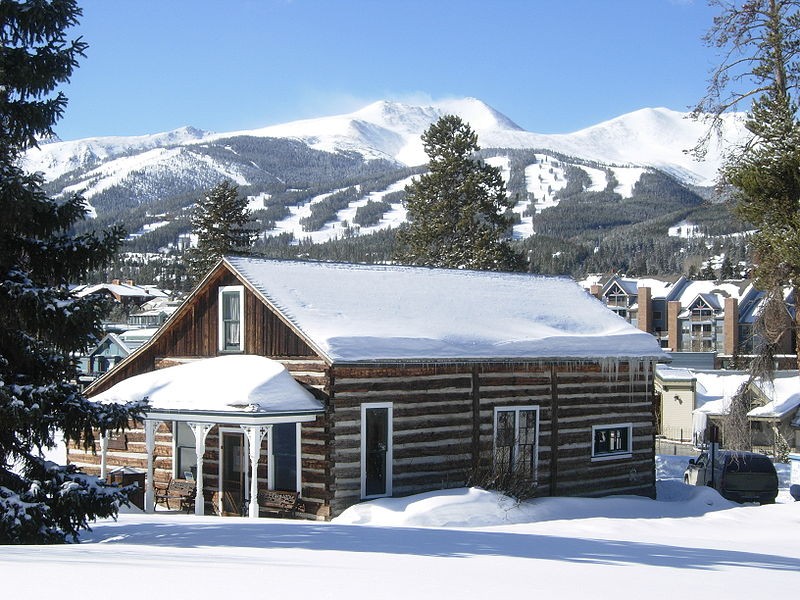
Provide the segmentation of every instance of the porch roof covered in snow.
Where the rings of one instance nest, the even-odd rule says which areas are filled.
[[[193,361],[128,378],[92,398],[97,403],[121,403],[146,399],[150,402],[146,415],[147,419],[201,422],[262,424],[311,420],[324,410],[323,404],[291,376],[282,364],[264,357],[248,355],[230,355]]]
[[[271,260],[248,257],[226,257],[223,262],[281,315],[330,363],[413,361],[526,361],[555,360],[663,360],[667,358],[654,337],[635,328],[567,278],[505,273],[379,265],[359,265]]]

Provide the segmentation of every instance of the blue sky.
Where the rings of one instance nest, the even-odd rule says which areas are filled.
[[[663,106],[684,111],[701,96],[716,55],[700,41],[715,12],[702,0],[229,0],[139,0],[133,1],[81,0],[84,16],[76,31],[91,45],[71,83],[63,88],[71,102],[56,129],[62,140],[101,135],[134,135],[164,131],[187,125],[218,132],[252,128],[304,118],[349,112],[378,99],[412,101],[471,96],[484,101],[526,129],[541,133],[567,133],[643,107]]]

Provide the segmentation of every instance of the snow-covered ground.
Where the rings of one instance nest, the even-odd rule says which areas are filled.
[[[776,506],[740,506],[727,502],[710,489],[685,486],[679,481],[686,457],[659,460],[659,500],[620,496],[605,499],[543,498],[519,506],[489,491],[461,489],[361,504],[331,523],[259,519],[200,517],[177,514],[122,514],[118,520],[98,523],[81,544],[50,547],[3,547],[0,568],[3,594],[12,597],[30,594],[107,594],[119,599],[153,596],[199,600],[240,597],[382,598],[424,599],[521,597],[590,598],[642,597],[649,599],[693,597],[740,599],[793,597],[800,586],[800,503],[792,503],[783,491]]]

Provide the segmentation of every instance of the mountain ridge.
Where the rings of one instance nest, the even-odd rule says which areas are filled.
[[[695,145],[705,132],[704,124],[687,119],[688,114],[665,108],[643,108],[570,133],[541,134],[524,130],[509,118],[478,99],[462,98],[417,105],[384,100],[373,103],[351,113],[293,121],[254,129],[214,133],[188,126],[165,132],[141,136],[110,136],[49,143],[28,152],[25,159],[26,169],[43,172],[48,181],[127,154],[167,147],[212,144],[235,137],[272,137],[299,141],[316,150],[338,153],[354,152],[369,160],[380,159],[394,161],[403,166],[417,166],[427,162],[420,138],[421,133],[443,114],[457,114],[470,124],[477,134],[482,149],[501,148],[550,150],[577,158],[611,164],[653,167],[671,174],[685,183],[704,186],[712,185],[722,161],[725,146],[743,140],[744,130],[736,115],[727,115],[723,122],[724,144],[711,146],[705,162],[694,161],[685,151]]]

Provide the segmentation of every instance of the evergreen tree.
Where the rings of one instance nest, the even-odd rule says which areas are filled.
[[[721,11],[707,37],[708,42],[723,50],[725,59],[712,76],[707,94],[695,111],[707,110],[717,122],[723,113],[745,100],[752,102],[744,124],[753,137],[731,155],[722,170],[723,178],[735,189],[738,214],[757,228],[751,239],[757,264],[755,273],[760,287],[776,298],[782,297],[782,286],[800,286],[800,123],[797,118],[800,71],[797,61],[800,50],[800,0],[747,0],[743,2],[715,0]],[[769,340],[766,347],[780,340]]]
[[[736,274],[728,253],[726,253],[724,257],[720,269],[719,280],[728,280],[736,278],[738,274]]]
[[[77,236],[70,233],[74,224],[86,216],[85,202],[79,195],[57,202],[44,194],[42,176],[27,174],[19,167],[20,155],[40,138],[54,135],[52,128],[67,103],[63,93],[52,95],[57,85],[67,82],[86,46],[81,40],[66,41],[65,29],[75,25],[81,13],[73,0],[0,0],[0,215],[0,389],[0,544],[72,541],[96,517],[116,516],[119,502],[126,502],[126,495],[116,487],[78,472],[74,466],[60,466],[41,459],[42,450],[56,445],[56,437],[62,435],[73,442],[94,448],[93,430],[121,429],[142,411],[143,403],[125,407],[96,405],[83,397],[74,381],[77,375],[73,355],[98,340],[104,303],[100,298],[75,299],[69,294],[68,283],[80,281],[90,269],[101,267],[115,252],[123,237],[120,229]]]
[[[797,60],[800,49],[800,0],[747,0],[743,2],[715,0],[721,11],[707,37],[708,42],[723,50],[724,60],[711,77],[707,94],[695,112],[708,111],[716,123],[720,122],[721,115],[743,101],[752,101],[744,126],[753,135],[744,145],[731,154],[721,172],[724,180],[734,187],[738,214],[758,228],[751,238],[757,264],[755,272],[758,284],[767,294],[757,325],[763,341],[758,354],[750,363],[750,379],[734,397],[726,425],[726,445],[734,449],[750,449],[749,424],[745,416],[750,407],[745,387],[755,378],[772,378],[774,366],[774,356],[782,336],[789,334],[780,325],[784,309],[782,287],[788,285],[797,287],[800,282],[800,123],[797,118],[800,71]],[[800,350],[799,336],[796,350]]]
[[[511,248],[506,238],[512,222],[509,212],[514,203],[507,196],[500,170],[475,159],[473,155],[478,151],[477,136],[470,127],[457,116],[446,114],[421,135],[425,151],[429,158],[428,171],[406,187],[405,203],[410,223],[397,234],[400,247],[398,260],[412,264],[442,267],[503,271],[522,269],[522,258]]]
[[[247,208],[248,202],[246,197],[239,195],[237,186],[229,181],[223,181],[210,190],[206,195],[197,202],[191,219],[193,231],[198,237],[198,245],[187,253],[190,274],[196,284],[224,254],[244,253],[250,250],[257,234],[255,230],[249,227],[251,221]]]

